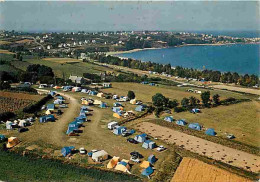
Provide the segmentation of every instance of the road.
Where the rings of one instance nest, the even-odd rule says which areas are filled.
[[[142,122],[136,126],[137,129],[150,135],[156,138],[159,138],[170,144],[174,144],[188,150],[203,156],[207,156],[208,157],[228,164],[234,166],[250,171],[257,173],[260,171],[260,157],[255,155],[251,154],[235,149],[211,142],[204,139],[189,135],[172,129],[155,124],[148,122]]]

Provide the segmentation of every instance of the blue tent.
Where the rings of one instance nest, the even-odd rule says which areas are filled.
[[[56,92],[52,91],[51,90],[48,94],[52,96],[55,96],[56,94]]]
[[[85,117],[87,117],[85,112],[80,112],[79,116],[87,118]]]
[[[107,106],[107,104],[103,102],[102,102],[99,107],[102,108],[106,108]]]
[[[152,86],[155,86],[155,83],[151,83],[148,85]]]
[[[206,134],[211,136],[215,136],[216,134],[215,130],[212,128],[210,128],[206,130],[205,133]]]
[[[54,101],[54,104],[62,104],[63,102],[63,100],[57,99]]]
[[[47,106],[47,110],[50,110],[48,109],[53,110],[55,109],[55,105],[53,104],[48,104]]]
[[[177,119],[176,124],[182,126],[184,126],[188,123],[183,119],[179,120],[178,121]]]
[[[143,82],[140,83],[142,84],[148,84],[148,82],[147,81],[143,81]]]
[[[0,134],[0,141],[4,141],[6,139],[5,135]]]
[[[151,149],[155,148],[156,146],[155,142],[154,142],[150,140],[146,140],[146,142],[145,140],[142,146],[143,148],[148,149],[148,148]]]
[[[52,115],[48,115],[40,117],[39,122],[42,123],[49,121],[55,121],[55,117]]]
[[[75,127],[69,126],[66,132],[66,134],[74,133],[74,132],[78,130],[78,127],[76,125]]]
[[[97,95],[97,92],[95,91],[91,91],[90,90],[89,95]]]
[[[118,107],[114,107],[113,106],[112,111],[117,113],[121,112],[121,109]]]
[[[200,113],[201,112],[200,109],[196,108],[193,108],[192,111],[194,113]]]
[[[140,135],[136,135],[134,139],[135,140],[140,143],[143,143],[146,139],[147,135],[146,134],[142,134]]]
[[[88,111],[89,109],[89,107],[87,106],[82,106],[81,109],[83,111]]]
[[[154,164],[155,163],[157,159],[156,159],[155,155],[151,155],[148,157],[148,162],[149,160],[150,164]]]
[[[130,134],[134,134],[135,132],[134,128],[133,130],[132,128],[130,131]]]
[[[154,171],[152,167],[148,166],[150,167],[148,167],[142,171],[142,175],[149,177]]]
[[[195,130],[201,130],[201,126],[197,123],[191,123],[191,125],[190,123],[188,127]]]
[[[76,118],[75,117],[76,121],[78,121],[85,122],[86,120],[87,119],[83,116],[80,116]]]
[[[119,127],[114,129],[113,132],[113,133],[117,135],[121,135],[122,133],[123,132],[127,130],[127,128],[123,126],[121,126]]]
[[[168,122],[173,122],[174,121],[173,116],[168,116],[163,119]]]
[[[69,127],[78,127],[79,125],[77,121],[72,121],[74,122],[69,123]]]
[[[75,149],[75,147],[73,146],[69,146],[71,147],[63,147],[61,151],[62,155],[65,157],[69,154],[70,154],[73,149]]]
[[[57,96],[56,98],[61,100],[65,100],[63,96]]]
[[[122,106],[122,104],[117,102],[113,104],[114,107],[118,107]]]

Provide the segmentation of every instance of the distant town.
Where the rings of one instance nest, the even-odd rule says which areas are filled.
[[[31,33],[11,31],[1,31],[0,36],[1,40],[0,49],[8,50],[13,52],[20,51],[24,54],[37,54],[40,56],[70,57],[79,57],[80,53],[91,52],[108,52],[127,51],[135,49],[154,48],[162,48],[174,46],[181,46],[197,44],[210,44],[217,45],[243,43],[260,43],[260,38],[241,38],[222,35],[215,36],[211,34],[200,34],[184,32],[147,31],[121,31],[111,32],[107,31],[103,32],[83,32],[85,31],[62,33],[57,32],[45,33]]]

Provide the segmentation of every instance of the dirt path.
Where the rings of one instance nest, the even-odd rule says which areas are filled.
[[[185,149],[211,158],[243,169],[254,172],[256,173],[260,171],[260,157],[255,155],[250,154],[242,151],[227,147],[193,136],[161,126],[148,122],[144,122],[137,125],[138,130],[146,133],[154,137],[160,138],[168,143],[177,145]]]
[[[260,95],[260,90],[258,89],[246,88],[238,87],[227,85],[212,85],[212,87],[219,89],[226,89],[231,91],[235,91],[247,93],[251,94]]]

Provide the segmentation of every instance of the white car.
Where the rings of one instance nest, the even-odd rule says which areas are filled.
[[[166,148],[165,147],[161,145],[162,146],[157,147],[157,151],[159,151],[160,152],[165,150]]]
[[[86,151],[83,147],[79,149],[79,153],[82,154],[86,154]]]

